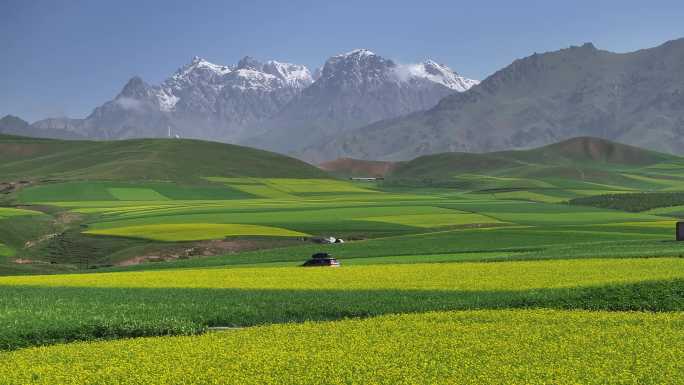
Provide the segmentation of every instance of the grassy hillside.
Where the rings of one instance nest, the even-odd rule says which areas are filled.
[[[156,246],[159,239],[187,240],[220,238],[230,234],[264,235],[300,234],[279,228],[229,225],[218,222],[183,227],[187,233],[172,237],[165,228],[161,235],[148,237],[144,240],[134,237],[93,237],[84,232],[98,214],[78,213],[55,206],[59,202],[109,202],[113,205],[134,201],[143,202],[149,211],[169,202],[232,201],[277,195],[291,198],[286,186],[276,183],[280,179],[306,185],[318,185],[337,182],[320,169],[296,159],[265,151],[227,144],[190,140],[166,139],[146,139],[103,142],[87,141],[68,141],[0,135],[0,274],[11,274],[60,271],[64,269],[86,268],[95,262],[110,263],[114,254],[136,255],[150,253],[183,252],[183,246]],[[255,177],[269,180],[268,185],[258,183]],[[17,210],[12,207],[27,207],[32,210]],[[223,180],[240,182],[233,186]],[[178,233],[179,225],[172,223]],[[2,215],[11,212],[13,216]]]
[[[597,138],[581,137],[530,150],[496,152],[480,154],[472,153],[444,153],[420,157],[397,166],[388,178],[388,185],[426,185],[455,187],[470,191],[486,192],[497,191],[540,193],[548,193],[562,200],[569,198],[615,192],[677,190],[684,188],[684,159],[671,155],[654,152]]]
[[[326,173],[302,161],[270,152],[228,144],[182,139],[142,139],[104,142],[82,141],[65,141],[0,135],[0,181],[11,181],[23,179],[66,179],[77,180],[88,179],[111,180],[159,180],[184,182],[199,181],[201,177],[251,177],[316,178],[327,177]]]

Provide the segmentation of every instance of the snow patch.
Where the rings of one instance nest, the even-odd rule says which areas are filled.
[[[156,95],[160,108],[163,111],[169,112],[174,110],[175,106],[178,102],[180,98],[173,94],[170,90],[168,91],[161,89]]]
[[[416,79],[425,79],[442,85],[446,87],[459,92],[463,92],[475,85],[479,84],[478,80],[469,79],[459,75],[455,72],[445,65],[439,64],[431,60],[424,61],[426,62],[415,64],[397,64],[394,68],[394,73],[398,80],[402,82],[407,82]]]

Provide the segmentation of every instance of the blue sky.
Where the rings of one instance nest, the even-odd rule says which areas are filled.
[[[565,1],[500,0],[452,1],[320,1],[263,1],[155,1],[1,0],[0,7],[0,116],[10,113],[31,121],[50,116],[84,117],[95,107],[116,95],[131,76],[138,75],[150,83],[157,84],[197,54],[219,64],[232,64],[245,55],[304,64],[314,68],[323,64],[327,57],[356,48],[368,48],[379,54],[405,63],[432,58],[471,78],[482,79],[517,58],[591,41],[599,48],[621,52],[654,46],[684,36],[684,1],[581,0]]]

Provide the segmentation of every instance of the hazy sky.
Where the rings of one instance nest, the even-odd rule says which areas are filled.
[[[150,83],[157,84],[197,54],[219,64],[232,64],[245,55],[304,64],[314,68],[322,65],[327,57],[356,48],[368,48],[379,54],[403,62],[419,61],[429,57],[446,64],[468,77],[482,79],[516,59],[537,52],[543,52],[591,41],[599,48],[621,52],[654,46],[684,36],[684,1],[581,0],[563,1],[550,0],[402,1],[345,0],[287,1],[146,1],[0,0],[0,116],[10,113],[31,121],[50,116],[84,117],[95,107],[115,96],[131,76],[138,75]]]

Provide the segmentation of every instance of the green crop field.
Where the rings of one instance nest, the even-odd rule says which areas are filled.
[[[23,209],[4,207],[0,207],[0,220],[14,217],[32,215],[40,215],[41,213],[36,211]]]
[[[684,317],[684,244],[674,241],[675,222],[682,217],[683,159],[595,139],[582,138],[532,150],[482,154],[444,154],[424,157],[395,166],[385,180],[371,183],[336,179],[314,167],[288,157],[237,146],[186,140],[138,140],[115,142],[68,142],[0,136],[0,319],[0,384],[47,384],[322,383],[554,383],[684,383]],[[317,252],[328,252],[342,261],[339,269],[299,267]],[[342,237],[344,244],[323,244],[319,237]]]
[[[12,256],[14,252],[14,251],[7,246],[1,243],[0,244],[0,257]]]
[[[195,223],[191,224],[168,224],[119,227],[111,229],[96,230],[86,231],[85,234],[138,238],[170,242],[173,241],[184,241],[203,240],[220,238],[232,236],[238,236],[251,235],[256,236],[260,235],[267,236],[288,236],[292,237],[301,236],[306,236],[306,234],[274,227],[242,224],[224,224],[202,223]]]

